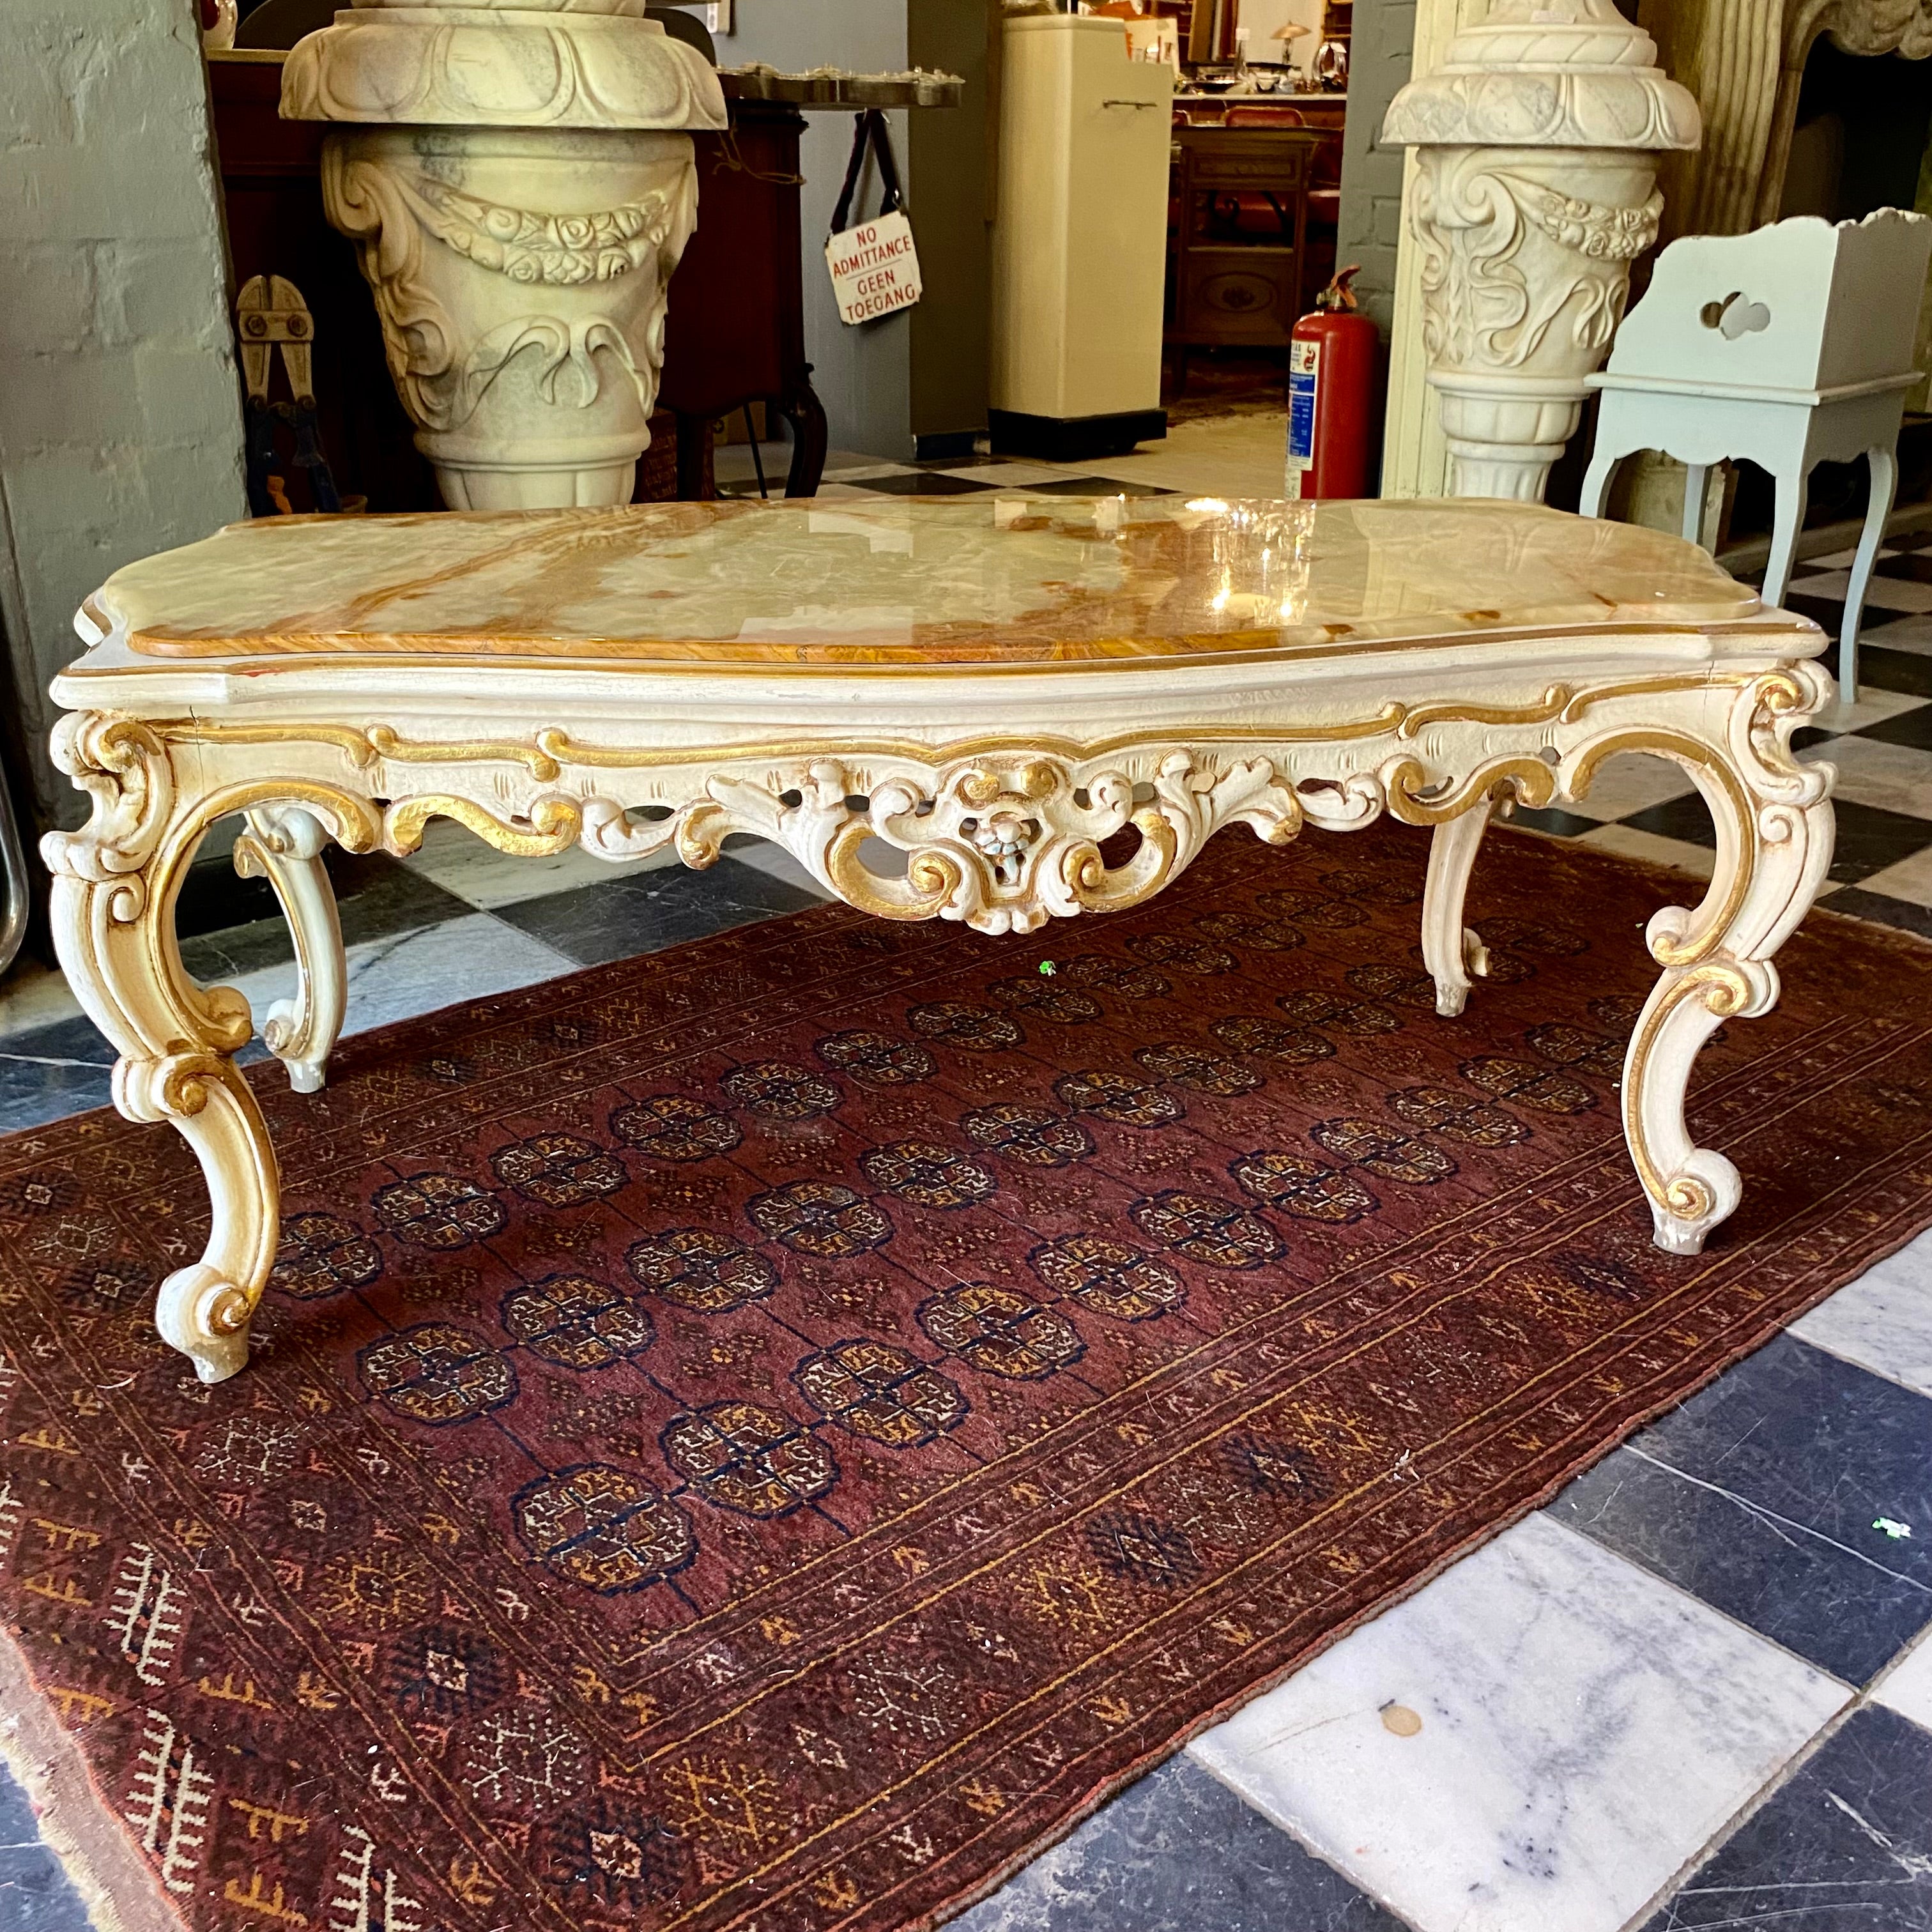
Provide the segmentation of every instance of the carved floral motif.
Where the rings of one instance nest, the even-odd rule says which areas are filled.
[[[458,8],[362,0],[292,50],[283,70],[283,115],[338,124],[323,145],[322,187],[329,220],[353,241],[376,300],[390,373],[451,508],[514,508],[628,502],[658,386],[668,282],[695,222],[695,161],[686,129],[728,124],[717,74],[696,51],[632,8],[518,7],[478,0]]]
[[[399,178],[394,185],[428,231],[481,266],[503,274],[513,281],[568,286],[614,279],[662,253],[675,225],[672,207],[675,191],[662,190],[639,202],[584,214],[549,214],[509,207],[464,193],[428,176]]]
[[[331,135],[325,144],[321,182],[331,224],[354,241],[378,311],[392,379],[454,506],[478,506],[470,467],[499,468],[530,449],[532,463],[572,435],[584,438],[587,456],[632,464],[646,443],[661,370],[668,280],[696,224],[697,182],[689,141],[681,136],[638,135],[636,151],[586,162],[626,182],[650,184],[617,204],[588,212],[548,212],[510,206],[436,178],[407,134],[373,130]],[[530,310],[524,290],[543,289],[547,308]],[[514,364],[520,373],[513,388],[493,395]]]
[[[1423,255],[1424,338],[1432,362],[1501,370],[1520,368],[1543,350],[1550,328],[1559,316],[1568,316],[1562,348],[1588,358],[1586,374],[1612,339],[1628,290],[1628,262],[1654,243],[1662,199],[1654,193],[1637,208],[1607,206],[1565,194],[1481,153],[1428,157],[1419,173],[1412,211]],[[1544,260],[1522,260],[1526,231],[1532,228],[1575,260],[1553,275]],[[1532,280],[1526,265],[1544,270]]]

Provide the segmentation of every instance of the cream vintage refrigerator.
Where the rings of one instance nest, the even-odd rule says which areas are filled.
[[[1166,432],[1160,396],[1173,74],[1166,64],[1131,58],[1122,22],[1113,18],[1054,14],[1009,17],[1004,22],[994,229],[990,428],[995,451],[1071,462],[1121,452]]]

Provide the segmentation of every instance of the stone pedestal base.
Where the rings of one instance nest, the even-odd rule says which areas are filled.
[[[355,242],[381,319],[391,374],[452,508],[532,508],[616,504],[629,501],[661,370],[668,279],[695,224],[698,184],[690,136],[657,130],[373,127],[332,131],[325,144],[322,187],[329,220]]]
[[[1451,454],[1451,494],[1540,502],[1550,468],[1578,426],[1587,376],[1599,366],[1623,312],[1631,261],[1654,243],[1662,199],[1654,192],[1656,158],[1646,152],[1447,146],[1420,148],[1412,216],[1424,256],[1424,341]]]

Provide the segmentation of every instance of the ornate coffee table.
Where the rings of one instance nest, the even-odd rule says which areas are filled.
[[[1462,920],[1466,886],[1492,811],[1580,796],[1613,754],[1654,752],[1685,767],[1715,818],[1716,877],[1697,909],[1664,908],[1647,931],[1662,974],[1632,1033],[1622,1089],[1626,1138],[1664,1248],[1692,1254],[1740,1199],[1735,1167],[1688,1137],[1683,1103],[1694,1056],[1722,1020],[1764,1013],[1779,992],[1772,955],[1812,904],[1832,856],[1831,770],[1793,763],[1790,736],[1832,694],[1814,626],[1761,605],[1692,545],[1650,532],[1504,503],[1230,504],[992,495],[254,523],[119,571],[82,610],[88,652],[57,680],[56,760],[93,800],[86,828],[46,839],[58,951],[79,998],[118,1051],[113,1099],[130,1119],[173,1123],[199,1155],[213,1200],[206,1253],[161,1286],[157,1323],[210,1382],[236,1372],[278,1240],[278,1168],[258,1106],[232,1057],[251,1036],[248,1002],[184,971],[172,914],[188,864],[214,820],[243,814],[235,862],[272,883],[294,932],[299,984],[262,1029],[298,1091],[317,1088],[344,1012],[343,951],[322,848],[410,853],[432,817],[452,818],[505,853],[548,854],[574,844],[615,861],[665,850],[704,867],[734,832],[778,842],[849,904],[890,919],[956,918],[994,934],[1139,904],[1176,877],[1216,830],[1238,822],[1279,844],[1304,828],[1358,829],[1382,813],[1434,829],[1421,937],[1442,1013],[1457,1013],[1485,956]]]

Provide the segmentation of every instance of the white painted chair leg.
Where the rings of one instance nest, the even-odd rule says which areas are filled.
[[[1838,666],[1840,700],[1846,704],[1856,704],[1858,697],[1858,644],[1864,604],[1895,495],[1898,464],[1891,446],[1875,446],[1866,452],[1870,478],[1867,514],[1850,578],[1841,632]]]
[[[1444,1016],[1456,1016],[1463,1011],[1473,976],[1486,975],[1490,958],[1478,934],[1463,924],[1467,890],[1478,851],[1493,807],[1486,801],[1436,826],[1432,835],[1422,911],[1422,944],[1426,965],[1436,983],[1437,1011]]]
[[[1598,452],[1589,464],[1581,491],[1579,513],[1587,518],[1600,518],[1612,476],[1622,457]]]
[[[1796,557],[1796,543],[1804,524],[1808,500],[1808,471],[1800,470],[1796,472],[1779,472],[1776,477],[1776,498],[1773,535],[1762,594],[1766,605],[1780,606],[1787,590]]]
[[[1702,545],[1703,515],[1709,466],[1691,464],[1686,466],[1682,533],[1685,540]]]
[[[293,1090],[312,1094],[323,1087],[327,1060],[339,1036],[346,1011],[346,970],[335,898],[320,856],[329,835],[316,817],[299,807],[266,806],[247,813],[248,830],[236,841],[233,862],[241,877],[266,877],[277,894],[289,924],[296,950],[298,983],[295,999],[277,1002],[269,1009],[262,1029],[264,1042],[287,1069]]]

